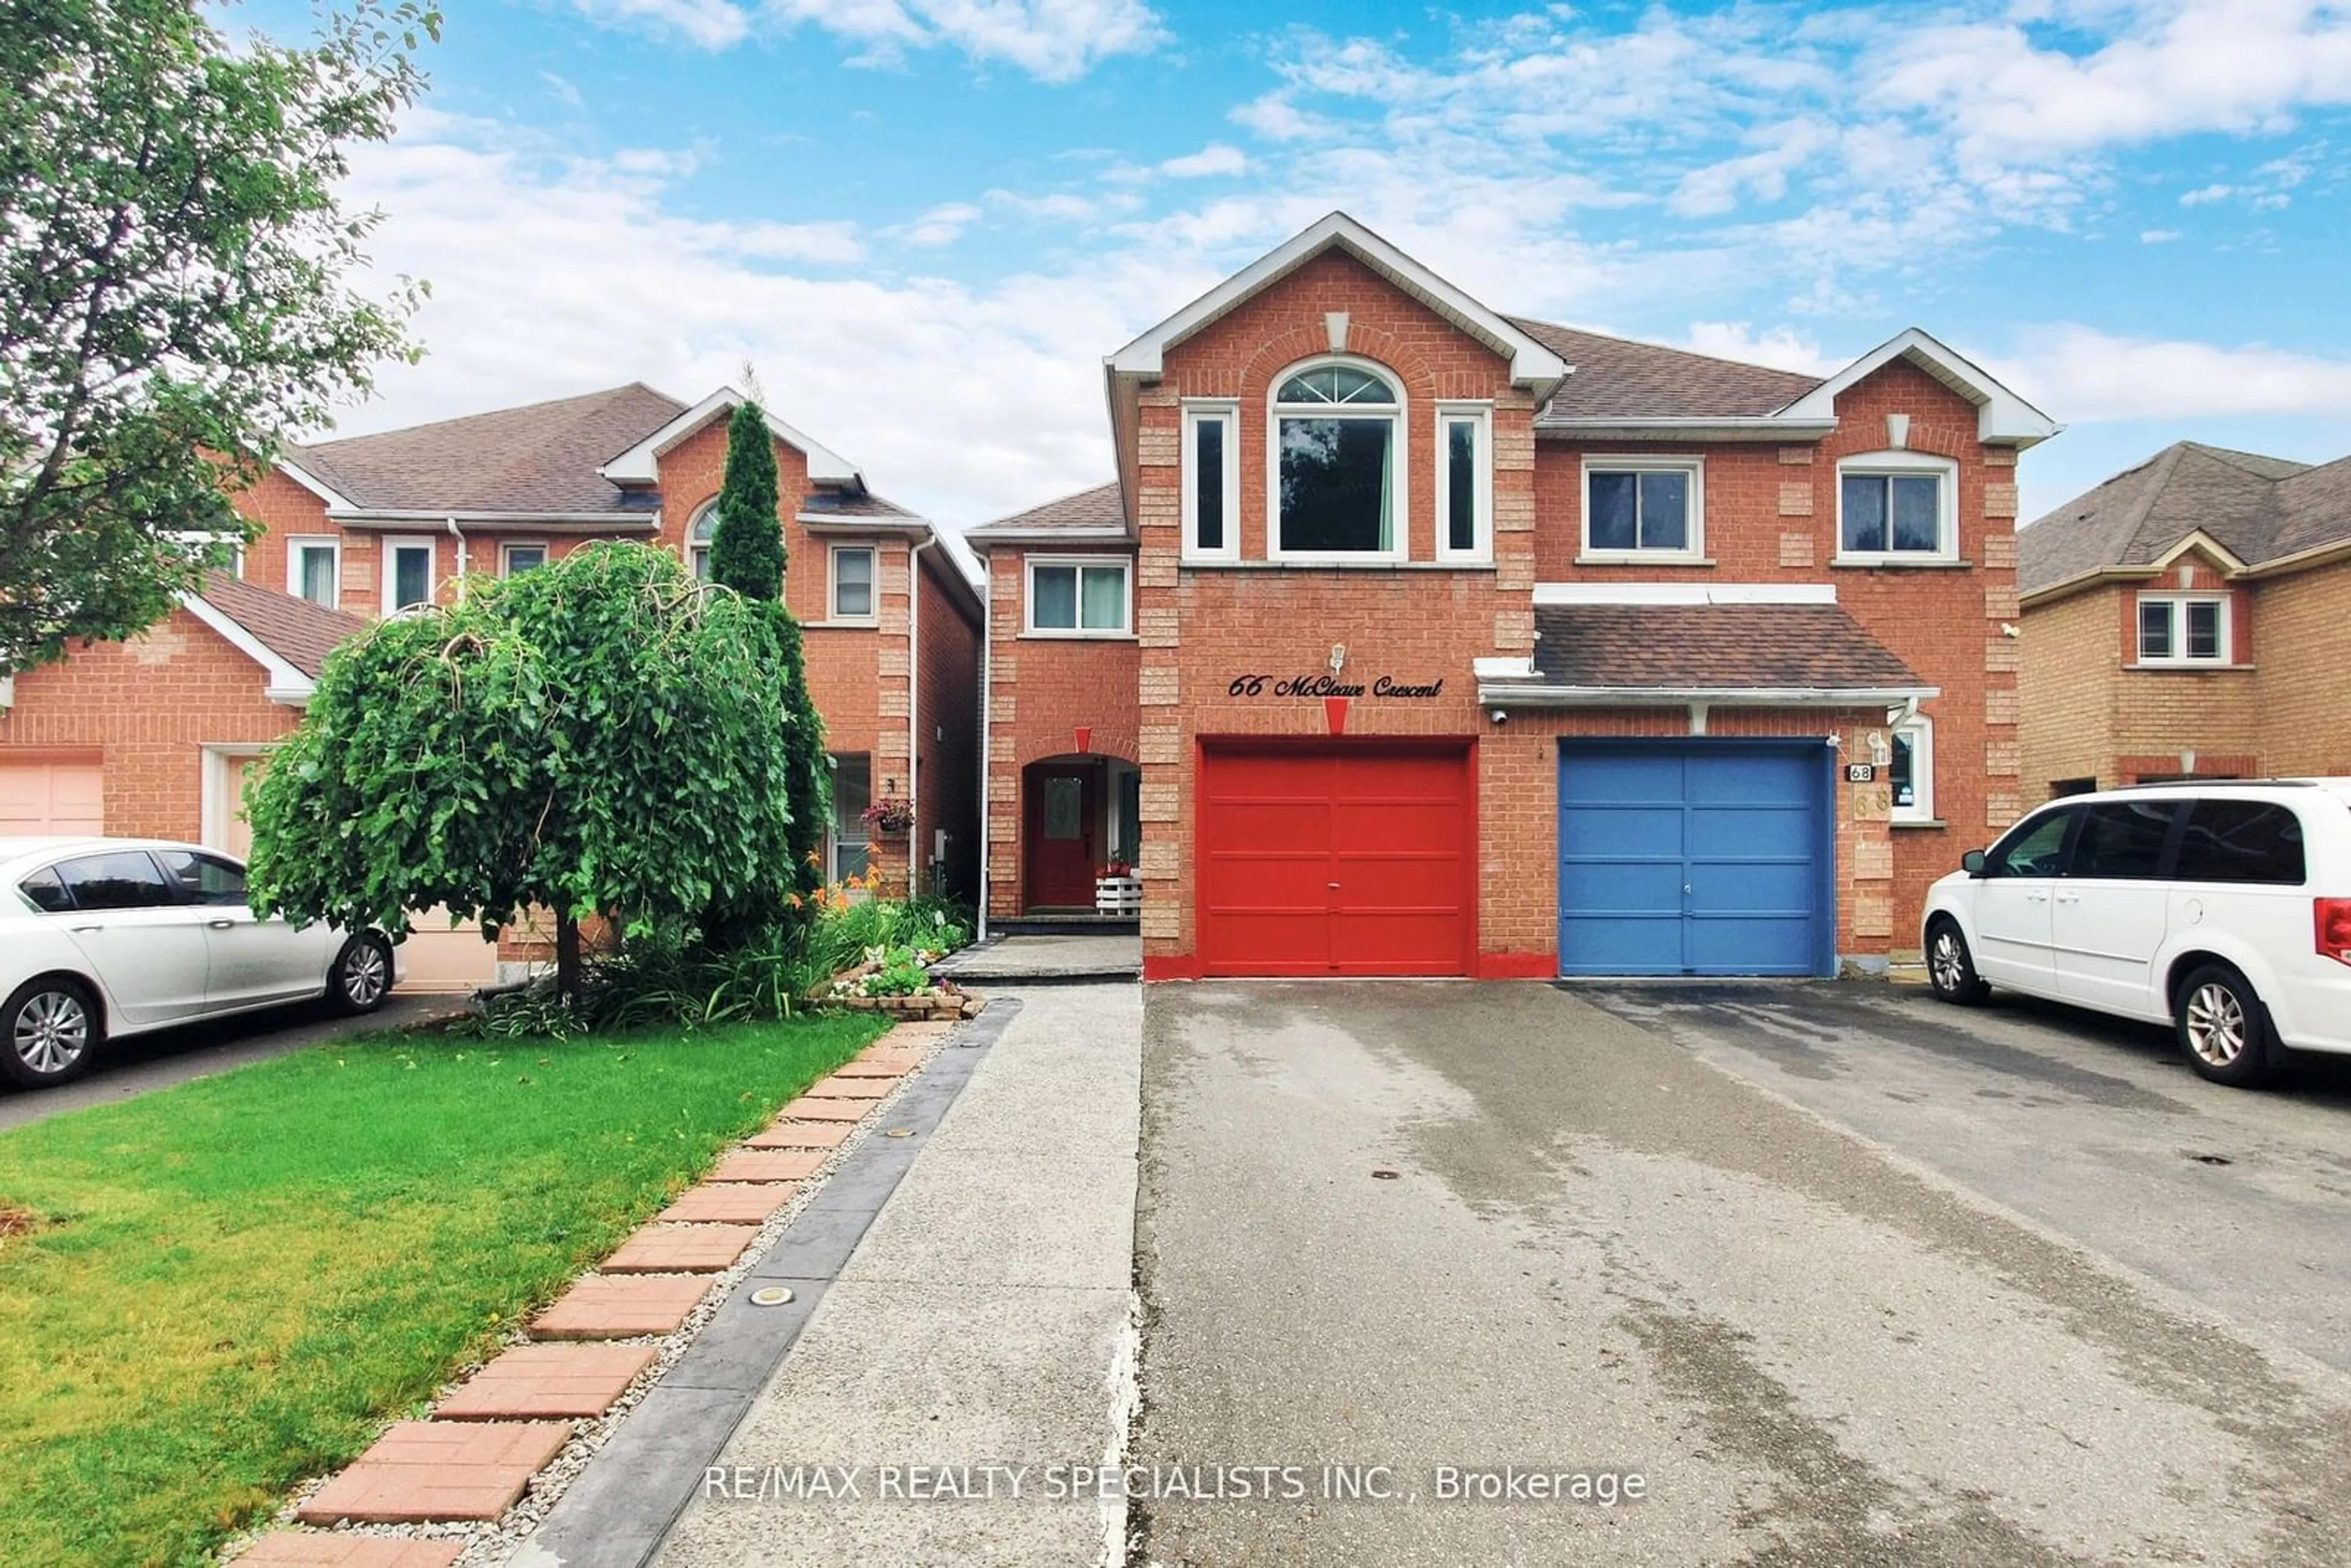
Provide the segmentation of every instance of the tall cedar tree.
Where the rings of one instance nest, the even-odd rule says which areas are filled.
[[[823,860],[831,799],[822,722],[809,694],[801,631],[782,598],[787,562],[774,447],[764,411],[754,399],[746,398],[734,411],[711,549],[711,580],[771,607],[785,716],[790,816],[789,844],[800,910],[827,878]],[[730,912],[716,912],[713,922],[723,930],[741,924]]]
[[[256,476],[293,434],[325,423],[332,405],[366,393],[378,362],[415,357],[405,326],[423,287],[402,279],[381,298],[355,291],[381,213],[344,208],[350,151],[386,140],[425,84],[411,59],[441,27],[434,0],[341,0],[308,47],[222,34],[225,7],[185,0],[0,0],[0,677],[61,658],[75,639],[125,637],[162,619],[225,548],[253,535],[226,496]]]

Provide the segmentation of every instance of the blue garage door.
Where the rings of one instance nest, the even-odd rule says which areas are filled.
[[[1559,797],[1559,944],[1561,972],[1566,975],[1823,975],[1831,972],[1834,933],[1833,849],[1828,833],[1831,754],[1823,744],[1725,741],[1562,747]]]

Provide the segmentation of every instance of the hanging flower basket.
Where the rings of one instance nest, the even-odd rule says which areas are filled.
[[[872,802],[862,813],[862,820],[870,831],[879,833],[903,833],[914,825],[915,809],[910,800],[885,796]]]

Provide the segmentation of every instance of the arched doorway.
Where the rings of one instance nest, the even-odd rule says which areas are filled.
[[[1022,774],[1023,907],[1031,912],[1092,912],[1096,879],[1113,860],[1132,864],[1139,846],[1139,773],[1133,763],[1096,754],[1069,754],[1029,763]]]

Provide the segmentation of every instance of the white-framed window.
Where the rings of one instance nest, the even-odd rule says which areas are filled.
[[[829,552],[829,589],[828,619],[835,621],[870,621],[877,618],[876,549],[869,545],[832,545]]]
[[[685,559],[691,575],[698,580],[706,580],[710,577],[713,545],[717,519],[716,502],[715,498],[698,509],[688,525],[685,536]]]
[[[852,876],[864,876],[870,862],[870,837],[863,815],[872,801],[872,767],[869,754],[831,754],[831,792],[834,814],[827,836],[827,880],[838,883]]]
[[[382,546],[381,613],[388,616],[419,604],[430,604],[434,599],[436,541],[431,537],[386,537]]]
[[[1581,559],[1603,560],[1696,560],[1703,557],[1704,515],[1704,459],[1691,456],[1591,455],[1583,458]]]
[[[547,545],[538,542],[522,543],[508,542],[501,545],[501,575],[509,577],[547,565],[548,556]]]
[[[1933,721],[1921,712],[1903,720],[1897,712],[1893,720],[1890,735],[1891,821],[1920,823],[1935,821],[1935,790]]]
[[[341,563],[341,542],[340,538],[298,536],[288,538],[287,583],[289,593],[328,609],[339,608]]]
[[[1480,563],[1491,560],[1492,466],[1490,403],[1439,402],[1436,407],[1434,466],[1436,500],[1435,556],[1440,561]]]
[[[1838,547],[1834,560],[1839,564],[1889,565],[1952,562],[1959,559],[1957,465],[1949,459],[1908,451],[1886,451],[1843,460],[1838,465]]]
[[[1268,424],[1269,558],[1339,564],[1386,563],[1407,557],[1407,434],[1404,399],[1386,371],[1370,363],[1332,355],[1293,367],[1276,378],[1270,396]]]
[[[1114,558],[1031,557],[1028,559],[1025,626],[1028,635],[1055,637],[1125,637],[1131,624],[1129,562]]]
[[[2137,601],[2137,664],[2166,665],[2202,665],[2225,664],[2232,663],[2229,598],[2220,594],[2139,595]]]
[[[1238,403],[1221,400],[1186,400],[1183,406],[1183,559],[1197,561],[1229,561],[1238,559],[1239,509]]]

